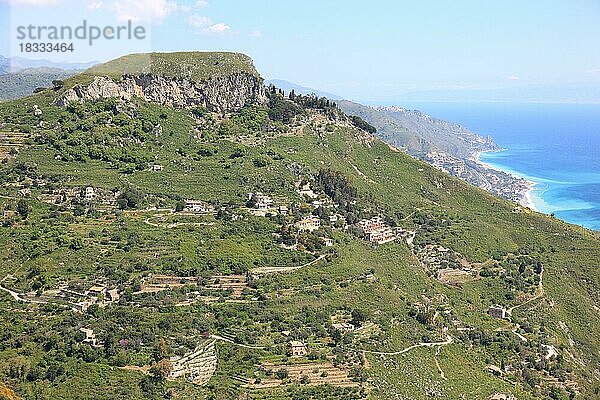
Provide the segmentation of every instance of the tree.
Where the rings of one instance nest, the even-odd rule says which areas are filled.
[[[162,380],[166,379],[170,374],[172,370],[172,365],[168,359],[164,359],[154,364],[150,369],[150,373],[153,377],[157,379]]]
[[[288,370],[284,368],[280,369],[276,372],[276,377],[281,380],[288,378],[289,374]]]
[[[354,126],[367,132],[371,134],[375,134],[377,131],[377,129],[362,119],[361,117],[357,116],[350,116],[350,118]]]
[[[181,212],[185,209],[186,203],[185,201],[181,200],[177,202],[175,206],[175,211],[177,212]]]
[[[53,89],[55,90],[59,90],[63,88],[64,86],[64,82],[61,80],[54,80],[52,81]]]
[[[155,345],[153,349],[153,353],[154,359],[158,361],[167,357],[169,352],[168,346],[164,338],[160,338]]]
[[[143,193],[139,190],[134,188],[126,188],[117,198],[117,204],[119,208],[124,209],[135,208],[141,201],[143,197]]]
[[[363,310],[354,309],[351,314],[352,317],[351,324],[357,327],[361,326],[363,322],[365,322],[368,318],[366,314]]]
[[[22,218],[25,219],[27,218],[31,210],[31,209],[27,202],[23,199],[22,199],[18,201],[17,206],[17,211]]]

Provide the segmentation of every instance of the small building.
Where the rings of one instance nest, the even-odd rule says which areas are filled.
[[[151,171],[156,172],[164,171],[162,170],[164,169],[163,165],[157,164],[153,164],[151,167]]]
[[[513,395],[509,393],[496,393],[491,396],[490,396],[488,400],[516,400],[516,397]]]
[[[300,230],[311,231],[318,230],[320,227],[320,220],[319,218],[314,216],[310,216],[302,219],[296,223],[296,227]]]
[[[186,200],[185,202],[185,206],[184,211],[198,213],[209,213],[213,211],[213,207],[210,205],[202,201],[194,200]]]
[[[316,199],[318,196],[311,188],[309,183],[306,183],[305,185],[300,188],[299,187],[298,193],[300,196],[307,197],[312,199]]]
[[[319,200],[315,200],[311,202],[311,203],[314,208],[318,208],[324,205],[325,203],[323,201]]]
[[[307,349],[305,344],[299,341],[290,341],[289,344],[290,349],[291,353],[292,356],[297,357],[305,356],[307,353]]]
[[[330,238],[323,237],[321,238],[323,242],[326,247],[332,247],[334,244],[334,240]]]
[[[374,243],[381,244],[387,243],[395,240],[396,238],[391,228],[387,227],[386,228],[382,228],[373,232],[369,233],[368,237],[369,241]]]
[[[120,296],[118,292],[118,289],[114,288],[116,289],[108,290],[107,292],[109,299],[109,301],[114,302],[118,302],[120,298]]]
[[[94,295],[97,296],[106,292],[106,287],[104,286],[93,286],[88,290],[88,294],[94,296]]]
[[[510,312],[506,309],[503,307],[499,305],[493,305],[488,309],[487,314],[495,318],[502,319],[509,319],[510,317]]]
[[[84,194],[84,198],[87,200],[93,200],[96,196],[96,194],[94,188],[90,186],[89,186],[85,188]]]
[[[386,227],[384,220],[380,216],[369,219],[364,219],[358,222],[358,226],[362,233],[366,236],[370,234]]]
[[[288,215],[289,211],[289,208],[285,205],[280,205],[278,208],[279,213],[283,215]]]
[[[248,201],[252,203],[254,208],[261,210],[267,210],[271,208],[273,204],[273,201],[271,197],[259,192],[254,193],[248,193]]]
[[[94,332],[92,329],[84,328],[80,328],[79,330],[85,334],[85,337],[82,342],[91,345],[92,347],[96,347],[97,345],[97,340]]]
[[[488,365],[487,368],[489,372],[496,376],[502,376],[504,373],[501,368],[495,365]]]

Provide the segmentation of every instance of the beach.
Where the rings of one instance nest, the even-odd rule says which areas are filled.
[[[491,170],[509,175],[518,180],[523,182],[525,186],[514,187],[514,195],[519,199],[518,204],[536,211],[540,211],[535,206],[533,199],[533,192],[538,184],[531,180],[517,174],[514,171],[506,170],[500,168],[482,160],[481,156],[486,153],[497,153],[507,151],[504,149],[496,151],[480,151],[474,154],[473,160],[485,168]]]

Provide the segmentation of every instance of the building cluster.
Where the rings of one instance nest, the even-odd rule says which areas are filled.
[[[75,310],[81,312],[85,312],[91,305],[96,304],[102,308],[108,304],[118,302],[120,298],[120,295],[117,288],[110,289],[102,285],[95,285],[86,290],[82,291],[77,289],[73,289],[66,286],[61,287],[56,290],[50,290],[43,293],[43,297],[53,300],[57,300],[66,302]]]
[[[377,216],[370,219],[364,219],[358,222],[358,226],[363,236],[368,240],[373,243],[379,244],[383,244],[389,242],[394,241],[396,238],[391,227],[389,227],[381,217]]]

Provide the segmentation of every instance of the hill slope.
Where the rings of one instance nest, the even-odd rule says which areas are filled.
[[[479,152],[501,150],[491,137],[482,137],[457,124],[437,119],[416,110],[409,110],[399,107],[370,107],[348,101],[338,101],[340,108],[350,115],[356,115],[362,118],[377,129],[376,135],[384,141],[428,163],[441,170],[503,198],[516,202],[526,204],[526,194],[531,184],[525,180],[491,168],[478,161],[477,156]]]
[[[275,91],[266,91],[267,102],[250,102],[225,114],[192,106],[174,106],[108,96],[56,106],[62,92],[49,90],[31,97],[0,105],[1,130],[25,137],[20,147],[1,166],[1,203],[5,211],[0,236],[1,365],[0,381],[22,397],[79,398],[186,398],[321,399],[456,398],[487,399],[496,392],[509,392],[521,399],[594,398],[599,390],[600,308],[599,235],[517,207],[403,154],[358,128],[331,103],[302,95],[289,100]],[[497,311],[502,319],[486,314],[497,303]]]
[[[52,80],[63,80],[76,74],[78,72],[52,68],[41,67],[39,68],[32,68],[20,70],[19,72],[0,74],[0,100],[15,99],[31,95],[36,88],[46,88],[52,86]]]

